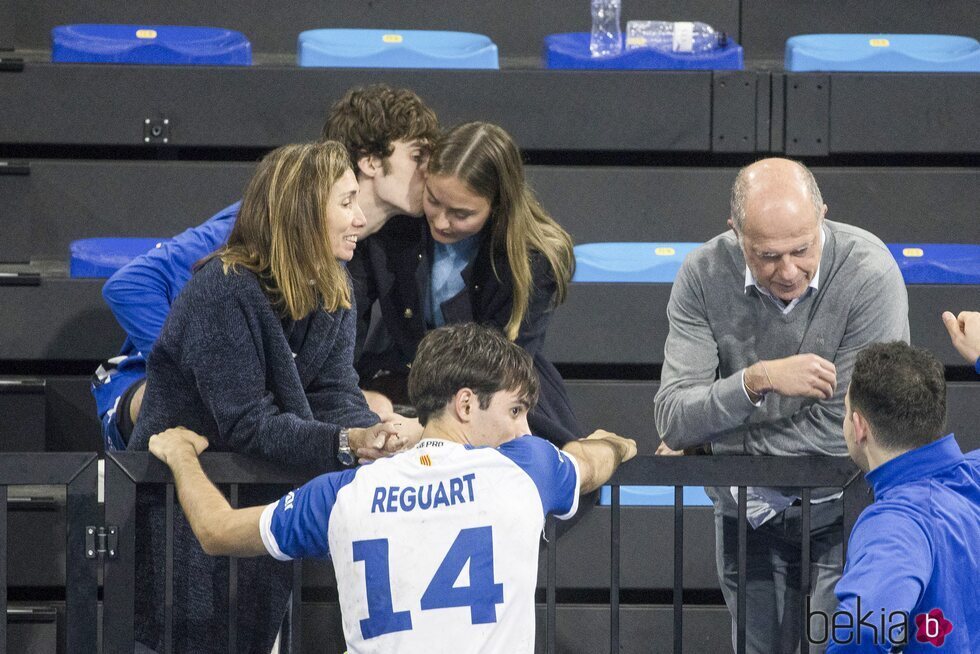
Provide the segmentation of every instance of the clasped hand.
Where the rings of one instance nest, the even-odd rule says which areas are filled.
[[[389,421],[378,423],[371,427],[363,428],[350,428],[349,433],[349,442],[351,449],[356,455],[362,464],[388,456],[412,446],[419,440],[412,435],[400,433],[400,423]]]

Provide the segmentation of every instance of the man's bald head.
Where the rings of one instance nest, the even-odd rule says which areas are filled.
[[[817,273],[822,252],[821,225],[826,209],[813,176],[805,166],[787,159],[773,158],[762,160],[742,169],[737,176],[732,193],[732,216],[729,222],[738,237],[746,263],[758,285],[764,288],[773,296],[786,303],[802,296]]]
[[[813,210],[813,216],[818,220],[823,217],[824,210],[822,197],[815,179],[809,169],[801,163],[789,159],[779,158],[767,158],[740,169],[732,188],[731,199],[731,218],[736,232],[741,233],[745,230],[748,216],[763,213],[750,211],[749,204],[774,203],[797,205],[795,213],[804,213],[802,204],[809,204]]]

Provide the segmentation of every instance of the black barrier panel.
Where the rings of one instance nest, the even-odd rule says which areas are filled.
[[[96,652],[98,595],[96,555],[89,547],[87,534],[98,522],[97,485],[97,456],[93,453],[0,453],[0,654],[7,653],[7,542],[7,505],[8,487],[22,485],[64,486],[66,490],[66,523],[65,538],[66,556],[64,652]]]
[[[152,66],[30,63],[22,72],[0,77],[0,90],[4,98],[4,120],[0,122],[0,143],[145,147],[142,129],[146,119],[170,119],[172,147],[269,148],[315,138],[321,131],[326,108],[352,87],[381,82],[414,90],[435,110],[443,124],[450,125],[477,119],[502,125],[525,150],[711,152],[711,123],[712,71],[610,71],[597,75],[591,70],[399,70],[268,67]],[[275,88],[275,93],[255,94],[256,88]],[[754,116],[755,100],[742,110]],[[612,98],[616,101],[592,102],[591,98]],[[234,120],[229,120],[228,107],[235,107]]]
[[[738,605],[736,615],[736,652],[745,652],[746,635],[746,596],[747,486],[765,486],[791,489],[801,495],[802,516],[801,545],[804,563],[809,560],[811,488],[843,488],[844,541],[869,497],[861,474],[849,459],[841,457],[783,457],[761,456],[665,457],[641,456],[622,466],[610,482],[612,489],[610,541],[610,623],[609,642],[611,651],[620,651],[620,485],[665,485],[674,486],[673,652],[683,652],[683,486],[738,486]],[[167,467],[147,453],[109,453],[106,474],[106,519],[109,524],[121,526],[117,558],[105,561],[104,623],[106,652],[131,651],[134,645],[135,540],[132,533],[138,485],[168,485],[167,512],[170,526],[175,512],[172,480]],[[215,484],[232,484],[232,502],[236,504],[239,484],[268,483],[299,484],[307,477],[235,454],[207,454],[200,458],[205,471]],[[548,519],[545,530],[547,569],[545,630],[546,652],[556,652],[556,613],[557,544],[554,519]],[[289,652],[301,651],[299,611],[302,568],[296,563],[293,569],[293,596],[290,602]],[[172,588],[172,526],[168,529],[166,567],[168,590]],[[167,650],[171,651],[171,592],[167,592]],[[801,591],[808,592],[810,584],[809,565],[801,565]],[[229,640],[233,651],[236,643],[235,620],[229,620]],[[233,571],[229,580],[231,597],[235,596],[237,578]]]
[[[118,557],[105,561],[104,574],[103,635],[105,652],[132,652],[135,644],[134,624],[135,606],[135,520],[137,489],[140,485],[166,485],[165,605],[164,653],[170,654],[174,651],[172,639],[173,617],[173,531],[175,508],[175,493],[169,468],[147,452],[108,453],[106,461],[106,497],[105,510],[107,523],[120,526]],[[239,486],[257,484],[286,484],[297,486],[311,477],[295,471],[288,472],[264,462],[233,454],[207,454],[200,459],[204,471],[214,484],[231,484],[230,504],[237,506]],[[229,653],[237,653],[237,565],[232,557],[229,572]],[[296,614],[301,588],[301,568],[295,566],[293,576],[293,598],[290,603],[290,614]],[[289,651],[294,654],[300,652],[300,640],[291,624],[289,635]]]
[[[674,525],[673,644],[675,654],[683,651],[683,486],[737,486],[738,517],[737,522],[737,565],[738,573],[735,642],[735,651],[739,654],[746,652],[747,489],[750,485],[791,489],[801,494],[801,597],[805,597],[810,588],[810,525],[811,491],[815,488],[841,488],[843,493],[843,538],[845,543],[857,517],[869,500],[867,488],[859,471],[850,460],[844,457],[701,456],[685,457],[649,457],[638,457],[620,468],[609,483],[612,487],[610,543],[612,547],[610,578],[610,651],[620,651],[619,617],[619,515],[621,511],[619,493],[620,485],[670,485],[675,487],[674,502],[675,521]],[[807,651],[806,630],[803,626],[800,637],[803,652]],[[548,586],[554,585],[555,579],[549,570]],[[805,625],[806,613],[800,613],[801,625]]]

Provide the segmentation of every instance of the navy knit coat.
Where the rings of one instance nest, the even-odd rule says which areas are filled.
[[[365,427],[378,423],[378,417],[367,408],[352,364],[356,323],[354,310],[317,311],[299,323],[283,319],[269,301],[256,276],[243,268],[225,275],[221,260],[213,259],[192,277],[176,300],[148,362],[148,380],[140,416],[128,447],[132,450],[147,450],[149,436],[170,427],[184,426],[209,438],[209,451],[227,451],[256,456],[280,465],[325,471],[337,467],[337,437],[341,427]],[[228,560],[205,555],[179,509],[174,528],[174,651],[227,652]],[[289,593],[290,566],[268,558],[239,560],[238,601],[238,647],[241,652],[269,652],[284,614]],[[141,493],[137,523],[137,640],[155,649],[162,647],[165,515],[162,491]],[[242,489],[239,502],[244,506],[274,502],[285,490],[265,488]]]

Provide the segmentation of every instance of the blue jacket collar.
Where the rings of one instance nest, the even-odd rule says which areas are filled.
[[[927,445],[908,451],[867,473],[866,478],[877,498],[891,488],[920,479],[932,477],[939,471],[959,464],[964,461],[964,457],[952,433]]]

